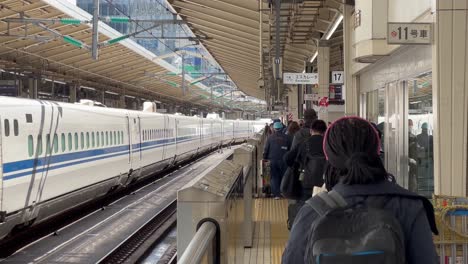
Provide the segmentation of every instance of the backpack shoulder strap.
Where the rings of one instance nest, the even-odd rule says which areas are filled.
[[[336,208],[345,207],[347,206],[347,204],[343,197],[335,191],[330,191],[332,192],[322,192],[306,201],[307,206],[308,205],[321,216]]]

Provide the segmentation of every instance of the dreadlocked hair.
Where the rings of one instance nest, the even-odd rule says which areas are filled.
[[[386,180],[390,180],[389,176],[385,169],[379,156],[380,148],[380,140],[374,127],[366,120],[356,117],[348,117],[339,120],[332,124],[327,131],[324,142],[324,152],[328,159],[328,164],[325,173],[325,181],[326,187],[329,191],[339,182],[347,185],[360,184],[368,184],[377,183]]]

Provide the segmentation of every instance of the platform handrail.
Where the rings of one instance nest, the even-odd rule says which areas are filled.
[[[178,259],[177,263],[184,264],[198,264],[202,261],[204,256],[207,255],[207,259],[209,264],[219,264],[219,252],[218,229],[217,223],[213,220],[207,220],[199,222],[199,227],[182,256]]]

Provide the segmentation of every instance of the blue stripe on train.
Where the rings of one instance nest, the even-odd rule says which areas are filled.
[[[128,155],[129,145],[121,146],[95,150],[83,151],[75,153],[70,153],[52,156],[38,159],[37,167],[46,166],[50,166],[45,168],[37,169],[36,173],[47,171],[94,161],[110,158],[123,155]],[[8,173],[21,170],[32,169],[34,165],[34,159],[25,160],[8,163],[5,163],[3,168],[4,173]],[[169,143],[170,145],[175,144],[175,139],[173,138],[140,143],[141,145],[141,150],[144,151],[161,147]],[[29,175],[33,172],[28,170],[28,171],[23,172],[2,177],[4,180],[8,180]],[[186,136],[177,138],[177,142],[180,143],[192,141],[199,138],[199,136]],[[77,161],[69,163],[52,166],[53,164],[90,157],[99,156],[94,158]],[[132,144],[133,152],[137,152],[140,150],[139,144]],[[118,153],[111,155],[106,154]]]

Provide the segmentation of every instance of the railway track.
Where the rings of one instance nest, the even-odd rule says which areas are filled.
[[[98,263],[114,264],[127,263],[136,263],[140,261],[154,245],[160,242],[176,224],[176,212],[177,204],[175,200],[166,207],[166,208],[124,241],[107,256]]]
[[[13,254],[0,262],[7,263],[133,263],[140,262],[148,253],[151,248],[165,237],[176,225],[176,204],[177,191],[192,179],[210,166],[213,160],[226,158],[227,153],[213,153],[193,160],[185,166],[174,169],[164,177],[134,188],[131,191],[114,198],[112,202],[106,201],[93,206],[94,212],[89,208],[87,214],[81,217],[75,216],[57,225],[46,226],[38,225],[39,237],[24,240],[22,247],[16,250],[10,249]],[[175,263],[176,259],[175,244],[165,253],[163,263]],[[33,228],[25,231],[31,235]],[[0,246],[3,255],[5,248]]]

